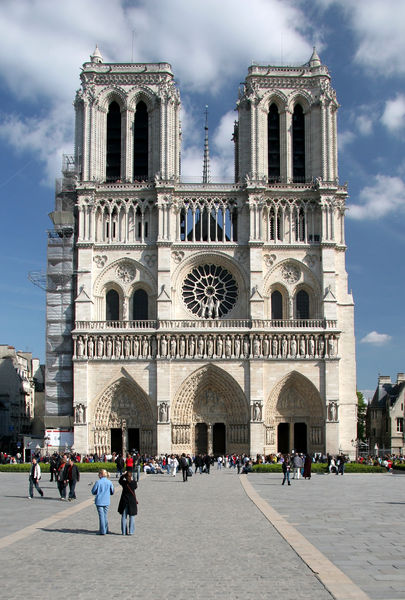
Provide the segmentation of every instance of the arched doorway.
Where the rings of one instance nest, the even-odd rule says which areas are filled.
[[[123,453],[134,450],[150,454],[156,451],[156,420],[153,415],[152,409],[146,394],[135,381],[131,381],[125,378],[121,378],[107,389],[100,397],[96,404],[94,414],[93,441],[93,451],[100,455],[106,453]]]
[[[265,448],[265,453],[279,452],[285,453],[293,451],[307,453],[324,452],[325,413],[324,406],[318,391],[309,379],[296,371],[292,371],[281,380],[274,388],[266,405],[265,415],[266,437],[269,442]]]
[[[249,451],[249,408],[246,398],[237,382],[228,373],[213,365],[208,365],[191,374],[181,386],[174,400],[171,411],[172,419],[172,452],[201,453],[220,454],[231,452],[241,453]],[[205,431],[207,437],[205,441]]]

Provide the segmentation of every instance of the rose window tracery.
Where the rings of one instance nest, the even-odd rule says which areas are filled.
[[[220,266],[211,264],[205,264],[194,268],[186,277],[183,283],[182,290],[183,299],[188,309],[194,314],[203,318],[219,318],[227,314],[234,306],[237,300],[238,294],[238,286],[233,276],[227,270]]]

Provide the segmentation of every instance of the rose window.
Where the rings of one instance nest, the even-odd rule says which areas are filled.
[[[237,284],[234,278],[227,270],[220,266],[206,264],[194,268],[186,277],[183,283],[182,290],[183,299],[188,309],[194,314],[203,318],[219,318],[227,314],[234,306],[237,300],[238,294],[238,289]]]

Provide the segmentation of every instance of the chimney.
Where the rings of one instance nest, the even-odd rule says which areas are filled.
[[[403,382],[405,382],[405,373],[402,372],[397,374],[397,384],[399,384]]]

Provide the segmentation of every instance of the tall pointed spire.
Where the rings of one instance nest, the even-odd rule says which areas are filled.
[[[205,110],[205,133],[204,148],[203,171],[203,179],[202,181],[204,184],[209,183],[210,179],[209,158],[209,150],[208,127],[208,105],[206,105]]]

